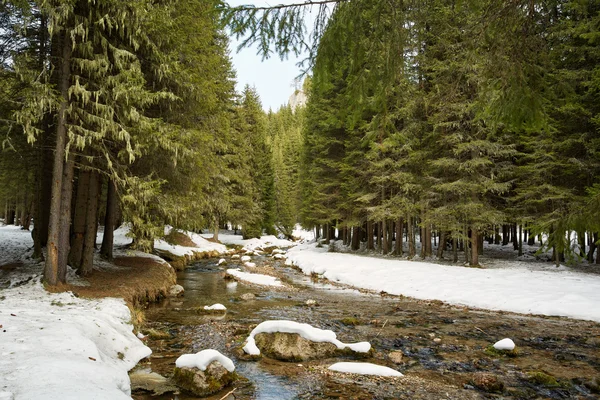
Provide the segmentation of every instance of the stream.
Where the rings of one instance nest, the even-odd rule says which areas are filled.
[[[261,267],[273,271],[286,285],[285,289],[262,287],[224,279],[224,269],[238,267],[238,261],[229,259],[226,267],[217,266],[218,259],[201,260],[178,274],[178,283],[186,289],[184,297],[167,299],[146,309],[146,327],[154,332],[147,340],[154,354],[137,367],[169,377],[178,356],[210,348],[218,350],[235,361],[236,372],[246,378],[208,399],[351,399],[508,398],[595,398],[600,370],[600,325],[590,322],[478,310],[448,305],[438,301],[421,301],[409,298],[362,292],[306,276],[276,260],[262,256],[251,259]],[[342,342],[370,341],[375,350],[373,358],[366,361],[388,366],[404,373],[405,377],[398,379],[338,374],[327,370],[327,366],[343,359],[318,360],[299,363],[287,363],[266,358],[256,361],[245,361],[240,350],[251,329],[262,321],[276,319],[287,319],[334,331]],[[488,345],[504,337],[512,337],[518,345],[519,355],[514,358],[485,353]],[[136,400],[188,399],[197,398],[183,393],[156,395],[137,389],[132,395]],[[487,374],[502,382],[502,391],[477,386],[477,375]],[[227,306],[227,312],[208,314],[197,310],[217,302]],[[537,371],[556,379],[550,383],[531,379]],[[249,294],[255,295],[254,299],[242,300]],[[316,305],[307,305],[308,299],[316,301]]]

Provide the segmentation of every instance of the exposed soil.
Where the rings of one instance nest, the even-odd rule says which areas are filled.
[[[313,282],[293,269],[260,258],[260,264],[270,264],[294,289],[277,291],[241,284],[230,286],[222,277],[215,260],[205,260],[178,275],[179,283],[187,289],[184,299],[170,299],[147,310],[148,327],[167,333],[162,339],[149,339],[148,344],[155,352],[144,366],[169,377],[178,355],[214,348],[233,358],[240,374],[249,378],[234,386],[235,391],[227,395],[231,388],[211,398],[248,399],[441,399],[511,398],[516,399],[598,399],[598,378],[600,374],[600,324],[586,321],[481,310],[452,306],[439,301],[424,301],[403,297],[369,294],[337,287],[325,282]],[[362,360],[392,367],[406,375],[401,378],[383,378],[343,374],[326,370],[333,362],[351,360],[338,358],[298,363],[288,363],[264,358],[257,362],[245,361],[240,349],[250,330],[257,324],[268,319],[288,319],[335,331],[340,340],[347,342],[368,340],[376,350],[372,359]],[[506,337],[512,338],[517,346],[516,355],[506,355],[488,350],[489,345]],[[227,315],[201,315],[193,311],[195,307],[220,302],[228,307]],[[143,392],[135,392],[135,399],[171,399],[173,395],[155,397]],[[256,300],[242,301],[240,295],[247,292],[255,294]],[[187,399],[186,394],[178,394],[176,398]],[[310,298],[316,305],[305,305]],[[229,260],[229,268],[236,261]]]

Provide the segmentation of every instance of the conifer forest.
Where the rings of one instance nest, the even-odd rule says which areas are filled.
[[[66,282],[67,264],[84,276],[91,274],[95,251],[112,260],[113,230],[128,222],[134,248],[149,251],[168,225],[184,231],[213,230],[217,241],[220,226],[238,228],[246,239],[274,233],[290,238],[296,223],[328,242],[337,239],[354,251],[374,250],[391,257],[448,259],[478,265],[484,241],[513,247],[515,253],[522,254],[524,244],[539,244],[555,263],[586,260],[598,264],[600,221],[600,0],[352,0],[310,1],[274,7],[231,6],[219,0],[97,0],[7,0],[0,2],[0,203],[5,223],[32,230],[35,257],[44,259],[44,279],[50,286]],[[305,54],[302,90],[309,96],[306,106],[264,112],[258,92],[248,85],[241,94],[235,91],[236,75],[228,53],[229,34],[258,49],[259,57],[284,57],[288,54]],[[103,244],[96,249],[98,226],[104,226]]]

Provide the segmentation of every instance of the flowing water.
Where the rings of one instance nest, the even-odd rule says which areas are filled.
[[[178,273],[178,283],[185,288],[185,296],[150,306],[146,312],[147,326],[164,334],[164,338],[149,339],[148,345],[153,349],[153,355],[143,367],[168,377],[172,372],[177,357],[209,348],[217,349],[234,360],[237,372],[245,378],[233,388],[227,389],[209,399],[302,399],[349,398],[358,399],[391,398],[447,398],[464,399],[497,396],[475,388],[471,383],[475,373],[490,373],[504,381],[503,397],[524,398],[569,398],[574,394],[586,398],[595,398],[590,388],[600,371],[600,326],[590,322],[490,312],[446,305],[439,302],[430,302],[361,292],[312,279],[271,259],[256,257],[253,261],[268,268],[272,265],[287,285],[286,289],[265,288],[224,279],[224,272],[215,259],[203,260]],[[259,361],[245,361],[239,351],[250,330],[259,322],[276,319],[292,320],[335,331],[343,342],[370,341],[376,351],[371,361],[397,369],[407,376],[399,380],[374,377],[345,376],[329,372],[326,367],[339,360],[333,359],[300,363],[287,363],[264,358]],[[507,336],[512,336],[521,348],[521,353],[516,359],[485,354],[486,345]],[[541,370],[557,378],[561,386],[552,387],[530,381],[528,373]],[[137,390],[133,397],[137,399],[192,399],[189,395],[169,393],[157,396]],[[228,308],[226,313],[205,314],[201,308],[220,302]],[[247,292],[256,296],[251,300],[241,300]],[[311,298],[318,304],[310,307],[305,303]],[[546,340],[547,346],[539,346],[539,340]],[[577,324],[576,334],[572,329]]]

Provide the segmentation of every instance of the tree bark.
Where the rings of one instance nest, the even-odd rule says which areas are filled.
[[[95,247],[96,233],[96,226],[97,214],[99,177],[97,171],[93,171],[90,173],[90,177],[86,215],[86,222],[82,260],[81,266],[78,273],[82,276],[89,276],[93,270],[93,259]]]
[[[360,248],[360,233],[361,229],[359,226],[355,226],[353,227],[352,228],[352,240],[351,242],[352,246],[352,250],[359,250]]]
[[[516,252],[519,248],[519,243],[517,231],[517,224],[515,223],[516,224],[512,224],[512,238],[513,248]]]
[[[399,256],[403,256],[403,219],[399,217],[396,223],[396,241],[395,254]]]
[[[219,217],[217,216],[216,215],[215,220],[213,236],[213,241],[218,242],[219,230]]]
[[[437,251],[437,258],[439,259],[443,259],[443,253],[445,249],[446,243],[446,231],[442,231],[441,234]]]
[[[102,257],[111,261],[113,260],[113,248],[114,238],[115,220],[117,204],[116,188],[113,179],[108,180],[106,211],[105,215],[103,241],[100,252]]]
[[[509,230],[508,225],[503,225],[502,228],[503,233],[502,236],[502,245],[504,246],[508,245],[510,239],[509,236],[510,231]]]
[[[367,249],[370,250],[374,250],[374,242],[373,238],[374,234],[373,229],[373,224],[371,220],[367,220]]]
[[[60,282],[66,282],[67,267],[70,243],[71,214],[74,171],[74,163],[71,156],[68,157],[63,168],[63,175],[61,193],[61,200],[59,244],[60,246],[58,276]]]
[[[413,259],[416,254],[415,243],[414,229],[412,217],[409,214],[407,217],[407,232],[408,238],[409,258]]]
[[[71,238],[71,248],[69,254],[69,261],[71,266],[76,269],[80,268],[82,263],[83,247],[86,224],[86,217],[90,178],[90,171],[85,169],[80,169],[77,186],[73,220],[73,230]]]
[[[500,235],[499,232],[499,228],[496,224],[494,231],[494,243],[495,245],[499,245],[501,241]]]
[[[521,223],[519,226],[519,230],[518,237],[519,235],[518,246],[518,256],[522,256],[523,254],[523,231]]]
[[[458,250],[457,239],[453,237],[452,244],[453,258],[453,262],[456,263],[458,262]]]
[[[44,281],[50,285],[55,285],[61,282],[59,280],[60,259],[59,255],[60,251],[60,245],[59,240],[61,225],[61,206],[62,198],[61,194],[66,148],[66,136],[67,132],[66,125],[68,101],[68,92],[70,84],[70,67],[71,51],[72,47],[70,42],[69,31],[65,30],[63,33],[62,48],[62,59],[60,63],[59,82],[59,90],[62,97],[60,103],[58,113],[52,181],[48,235],[48,247],[47,252],[48,256],[45,262],[44,271]]]
[[[384,218],[381,223],[382,229],[381,228],[382,234],[382,253],[385,255],[389,253],[389,241],[387,225],[387,220]]]
[[[471,262],[470,266],[479,266],[479,249],[478,251],[479,245],[479,240],[478,233],[476,229],[472,229],[471,232],[471,243],[472,249]]]

